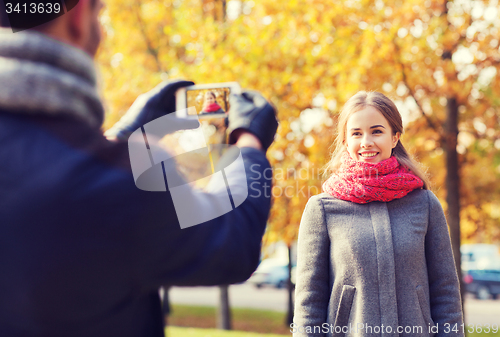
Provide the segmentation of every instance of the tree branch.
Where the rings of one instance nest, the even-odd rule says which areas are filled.
[[[160,72],[164,72],[163,68],[159,59],[158,50],[158,49],[153,47],[152,43],[147,34],[145,29],[145,25],[140,14],[141,6],[141,0],[137,0],[136,3],[137,7],[136,14],[140,29],[141,32],[144,38],[147,48],[149,54],[152,55],[155,60],[157,67],[157,71]]]
[[[438,133],[442,141],[442,136],[443,132],[441,127],[440,129],[432,120],[429,115],[426,114],[421,104],[417,98],[415,93],[411,86],[409,85],[405,70],[405,66],[401,58],[401,52],[397,42],[393,38],[393,43],[397,52],[398,56],[397,61],[401,67],[402,80],[405,85],[408,89],[410,95],[414,100],[421,114],[426,120],[428,124],[434,131]]]

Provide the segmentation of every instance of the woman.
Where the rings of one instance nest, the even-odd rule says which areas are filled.
[[[428,183],[425,176],[404,148],[400,140],[403,130],[401,117],[394,103],[380,92],[359,92],[348,101],[340,115],[335,149],[326,171],[332,175],[323,185],[324,193],[310,198],[304,212],[299,229],[295,315],[292,330],[296,336],[463,336],[463,321],[458,279],[454,263],[448,229],[441,205],[435,195],[428,190]]]
[[[225,112],[220,106],[217,102],[216,99],[215,93],[212,91],[207,91],[206,93],[205,91],[204,101],[204,105],[202,109],[202,114],[216,114],[220,113],[224,114]]]

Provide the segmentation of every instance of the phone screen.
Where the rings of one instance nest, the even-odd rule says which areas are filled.
[[[178,112],[180,118],[197,118],[201,126],[195,130],[178,131],[163,138],[162,142],[169,150],[175,154],[175,158],[179,171],[185,176],[186,180],[192,182],[196,187],[204,188],[209,181],[203,178],[209,176],[215,172],[219,161],[227,149],[227,129],[226,120],[230,106],[229,99],[229,95],[231,91],[231,87],[216,87],[218,88],[196,89],[187,89],[185,93],[186,97],[186,105],[188,108]]]
[[[192,114],[195,112],[200,116],[205,116],[225,114],[229,111],[230,106],[229,99],[229,95],[232,89],[228,87],[222,87],[218,88],[198,89],[186,89],[186,102],[187,107],[195,107],[195,111],[192,108],[187,114]]]
[[[186,102],[188,107],[187,114],[189,116],[197,115],[201,129],[202,129],[208,146],[218,144],[226,144],[226,125],[225,120],[227,117],[230,106],[229,99],[229,95],[231,91],[231,87],[216,87],[218,88],[196,89],[186,89]]]

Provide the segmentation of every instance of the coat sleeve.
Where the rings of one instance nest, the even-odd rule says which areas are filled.
[[[327,322],[327,316],[329,297],[329,262],[330,242],[327,230],[323,205],[321,200],[317,197],[313,197],[308,201],[301,220],[298,237],[297,275],[296,280],[295,301],[294,322],[290,329],[294,336],[324,336],[321,330],[322,325]]]
[[[231,194],[236,207],[224,214],[202,223],[182,229],[177,219],[179,210],[174,207],[171,193],[142,192],[144,199],[140,201],[145,210],[141,212],[141,225],[137,227],[134,245],[131,249],[136,255],[132,257],[136,272],[135,278],[140,286],[149,289],[163,284],[184,286],[230,284],[242,282],[248,278],[256,268],[259,262],[262,237],[265,229],[270,208],[272,173],[264,152],[250,148],[242,148],[241,153],[246,174],[225,170],[225,179],[232,190],[227,189],[224,181],[210,181],[211,190],[203,193],[197,192],[196,196],[183,199],[187,210],[195,214],[210,213],[217,204],[211,201],[218,196]],[[240,205],[235,197],[244,187],[248,187],[248,196]],[[195,193],[187,188],[184,193]]]
[[[429,294],[431,313],[432,318],[439,331],[435,336],[448,336],[452,334],[455,336],[464,336],[462,331],[463,317],[460,292],[459,289],[459,282],[453,256],[450,237],[446,220],[440,202],[434,194],[428,191],[429,203],[429,218],[428,227],[425,240],[425,248],[429,286]],[[450,330],[454,328],[458,329],[459,333]]]

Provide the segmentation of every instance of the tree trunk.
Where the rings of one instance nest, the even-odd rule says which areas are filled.
[[[221,0],[222,2],[222,21],[225,22],[226,20],[227,5],[226,0]]]
[[[162,312],[164,320],[164,326],[166,327],[168,324],[168,316],[170,315],[171,309],[169,299],[169,292],[170,286],[165,286],[163,287],[162,306]]]
[[[229,300],[229,293],[228,291],[229,285],[224,285],[219,287],[220,291],[220,297],[218,311],[217,316],[217,328],[225,330],[231,330],[231,316]]]
[[[462,307],[465,292],[462,279],[461,266],[461,258],[460,247],[461,243],[460,232],[460,200],[459,185],[460,187],[459,171],[458,154],[456,149],[457,145],[458,129],[458,106],[456,98],[452,97],[447,99],[447,117],[445,126],[446,152],[446,185],[447,193],[446,200],[448,207],[448,222],[453,252],[455,260],[455,264],[459,278],[462,301]]]
[[[289,261],[288,266],[288,279],[287,283],[288,297],[288,311],[285,324],[286,324],[286,327],[290,327],[290,325],[293,321],[294,309],[293,297],[294,287],[291,280],[292,260],[292,256],[291,245],[287,245],[288,251],[288,257]]]

